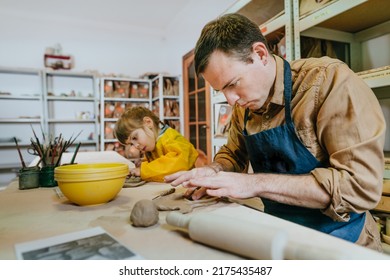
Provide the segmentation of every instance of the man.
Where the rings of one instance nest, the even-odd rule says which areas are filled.
[[[213,196],[228,196],[238,198],[261,197],[265,206],[265,212],[373,249],[382,251],[378,229],[369,211],[376,206],[381,196],[384,157],[383,152],[385,129],[385,121],[377,99],[369,87],[341,61],[327,57],[304,59],[289,63],[281,58],[271,54],[266,42],[257,25],[239,14],[228,14],[205,25],[195,49],[195,70],[205,78],[215,90],[223,92],[229,104],[234,106],[227,144],[220,149],[211,165],[166,176],[165,180],[175,186],[182,184],[187,188],[202,187],[191,196],[197,200],[206,193]],[[254,174],[243,174],[250,160]]]

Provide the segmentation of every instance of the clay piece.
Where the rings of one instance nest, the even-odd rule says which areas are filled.
[[[125,180],[128,182],[134,183],[138,183],[138,182],[142,181],[141,177],[133,176],[130,177]]]
[[[163,196],[166,196],[175,192],[176,190],[175,188],[171,188],[168,190],[164,191],[157,196],[152,199],[153,200],[154,200]]]
[[[130,219],[131,222],[133,226],[138,227],[148,227],[154,225],[158,222],[159,218],[159,213],[157,209],[155,204],[151,200],[143,199],[144,200],[139,200],[134,206],[131,212]]]
[[[143,181],[141,178],[141,177],[132,176],[127,178],[126,179],[124,184],[123,187],[137,187],[142,185],[146,183],[146,181]]]
[[[219,201],[219,197],[214,197],[206,196],[201,199],[193,201],[188,199],[184,197],[185,190],[176,190],[176,192],[163,196],[158,197],[153,200],[158,210],[162,211],[177,210],[181,213],[185,214],[191,212],[194,208],[207,206],[215,204]]]

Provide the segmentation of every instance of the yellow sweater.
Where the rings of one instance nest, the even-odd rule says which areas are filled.
[[[147,181],[164,182],[164,176],[180,171],[189,170],[194,167],[195,162],[198,156],[198,153],[192,144],[183,136],[173,128],[168,128],[163,134],[158,137],[154,151],[148,153],[148,161],[141,164],[141,179]]]

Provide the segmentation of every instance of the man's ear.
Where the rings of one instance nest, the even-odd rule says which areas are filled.
[[[152,129],[154,125],[153,122],[153,120],[149,117],[145,116],[143,119],[143,124],[149,128]]]
[[[266,60],[268,56],[269,53],[265,44],[261,42],[256,42],[252,45],[252,49],[255,54],[261,59],[259,60]]]

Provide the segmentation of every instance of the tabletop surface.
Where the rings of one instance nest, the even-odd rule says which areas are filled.
[[[150,182],[136,188],[123,188],[115,199],[105,204],[93,206],[78,206],[59,196],[55,188],[42,188],[19,190],[17,180],[11,182],[7,188],[0,192],[0,259],[7,260],[16,259],[15,244],[51,237],[95,227],[101,227],[120,242],[146,259],[165,260],[180,259],[189,260],[193,259],[202,260],[244,259],[242,256],[192,241],[189,235],[166,223],[166,217],[169,211],[159,211],[159,221],[156,225],[145,228],[133,227],[129,219],[131,211],[135,203],[142,199],[151,199],[172,186],[164,183],[154,183]],[[390,259],[388,255],[382,254],[334,237],[301,226],[235,203],[219,202],[213,205],[197,208],[185,215],[196,215],[200,213],[218,214],[222,217],[237,219],[237,221],[246,221],[255,227],[274,227],[284,230],[288,235],[288,246],[294,246],[294,250],[309,249],[314,252],[325,252],[323,257],[335,256],[343,254],[349,259]],[[97,162],[129,162],[114,152],[86,152],[77,154],[76,162],[80,163]],[[290,255],[290,258],[295,258],[303,255]],[[71,157],[64,155],[64,161]],[[221,234],[215,229],[215,235]],[[241,238],[237,237],[238,245]]]

